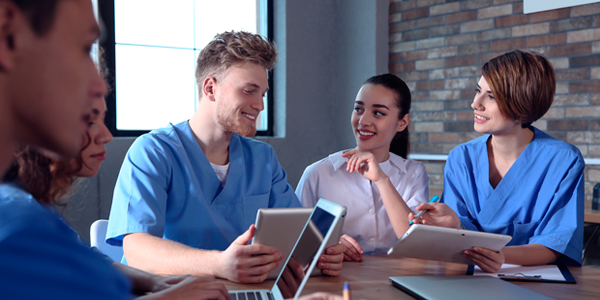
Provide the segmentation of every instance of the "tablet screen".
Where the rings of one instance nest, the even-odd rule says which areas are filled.
[[[317,206],[314,211],[291,256],[286,266],[277,281],[277,285],[285,298],[291,298],[296,294],[300,285],[307,274],[309,268],[316,255],[319,255],[318,251],[325,237],[332,226],[335,219],[334,215]]]

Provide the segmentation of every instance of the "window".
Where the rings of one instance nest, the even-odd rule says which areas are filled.
[[[545,0],[523,0],[524,10],[524,14],[526,14],[544,11],[562,8],[566,7],[570,7],[592,3],[600,1],[596,0],[555,0],[551,1]]]
[[[162,0],[99,0],[99,7],[106,31],[101,43],[105,51],[106,62],[110,71],[109,80],[112,90],[107,99],[107,124],[114,136],[137,136],[153,129],[164,127],[169,123],[176,123],[190,118],[197,108],[198,94],[195,78],[196,59],[202,48],[218,33],[230,30],[242,30],[260,34],[270,39],[271,34],[270,17],[271,0],[172,0],[167,2]],[[258,135],[272,135],[272,78],[269,83],[271,90],[265,97],[265,109],[257,120]]]

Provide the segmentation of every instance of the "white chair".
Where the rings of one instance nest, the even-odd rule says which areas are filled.
[[[92,224],[90,228],[90,242],[91,246],[98,248],[101,252],[108,256],[112,259],[117,262],[121,262],[123,255],[123,251],[122,247],[110,245],[105,242],[106,234],[108,224],[108,220],[103,219],[99,219]]]

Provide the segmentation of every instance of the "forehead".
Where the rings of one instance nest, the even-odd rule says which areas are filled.
[[[390,108],[395,107],[395,105],[390,105],[395,103],[396,94],[393,91],[381,85],[377,84],[364,84],[361,88],[356,97],[356,101],[362,101],[366,105],[380,104],[388,106]]]
[[[481,76],[478,82],[478,85],[481,87],[486,87],[484,88],[489,89],[489,86],[486,80],[483,76]]]
[[[106,103],[103,97],[98,97],[94,99],[92,103],[92,108],[100,113],[104,113],[107,110]]]
[[[251,63],[243,63],[239,64],[235,64],[224,71],[223,76],[223,80],[231,82],[242,85],[247,84],[253,84],[258,86],[262,88],[268,88],[268,77],[267,72],[265,68],[257,64]]]
[[[53,20],[51,29],[49,30],[48,35],[53,36],[58,36],[62,38],[80,38],[86,35],[98,37],[100,32],[100,31],[93,13],[92,4],[90,0],[61,0],[63,1],[58,1],[56,9],[55,16]]]

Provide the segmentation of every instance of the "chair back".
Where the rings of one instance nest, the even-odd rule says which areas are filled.
[[[122,247],[110,245],[105,242],[108,223],[108,220],[103,219],[99,219],[92,224],[90,228],[90,243],[92,247],[96,247],[103,253],[108,256],[112,259],[117,262],[121,262],[123,255],[123,251]]]

